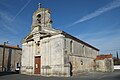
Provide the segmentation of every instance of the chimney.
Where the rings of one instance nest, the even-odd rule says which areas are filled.
[[[19,48],[19,45],[17,45],[17,48]]]

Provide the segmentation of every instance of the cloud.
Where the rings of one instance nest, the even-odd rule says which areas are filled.
[[[15,34],[16,34],[16,30],[12,28],[10,21],[12,20],[12,16],[6,12],[2,11],[0,11],[0,21],[1,27],[0,25],[1,29],[5,29],[4,28],[9,31]]]
[[[17,23],[13,23],[13,22],[16,18],[24,9],[30,2],[32,0],[28,0],[30,1],[26,1],[28,2],[26,3],[25,4],[15,16],[14,16],[7,11],[3,10],[0,10],[0,43],[3,43],[5,41],[9,41],[10,44],[14,45],[17,44],[15,43],[20,44],[20,40],[21,40],[19,36],[18,35],[19,31],[18,33],[17,26],[15,25],[19,25]],[[8,4],[5,4],[0,1],[0,4],[5,7],[9,7],[10,8]],[[19,21],[17,20],[14,22],[20,22],[20,19]]]
[[[17,16],[24,10],[31,1],[32,0],[29,0],[20,10],[12,19],[11,22],[14,21]]]
[[[8,39],[4,38],[0,38],[0,44],[3,43],[5,42],[3,41],[8,41]]]
[[[10,16],[12,15],[8,14],[9,13],[2,10],[0,10],[0,23],[1,25],[2,26],[11,32],[15,34],[17,34],[16,30],[12,28],[12,23],[15,19],[25,8],[30,2],[32,0],[27,1],[27,2],[20,10],[15,16]],[[0,4],[1,4],[7,7],[8,5],[0,2]],[[1,28],[2,28],[3,27],[1,27]]]
[[[0,38],[0,44],[5,44],[3,43],[8,41],[8,44],[6,45],[17,45],[15,44],[21,45],[20,41],[21,40],[13,36],[9,37],[3,37],[5,36],[1,37]]]
[[[89,20],[98,16],[106,12],[114,9],[120,7],[120,0],[114,0],[113,2],[109,3],[106,5],[98,9],[92,13],[89,14],[84,16],[80,19],[76,21],[68,26],[66,27],[70,27],[82,22]]]
[[[7,12],[1,11],[0,12],[0,20],[3,21],[1,20],[7,21],[11,21],[12,17],[11,15],[7,14]]]
[[[89,33],[78,35],[76,37],[86,42],[87,42],[100,49],[100,53],[110,53],[114,54],[117,52],[115,51],[120,51],[120,46],[119,42],[120,44],[120,39],[119,35],[120,33],[120,29],[116,29],[118,30],[109,30],[108,32],[104,31],[99,31],[91,33]]]
[[[8,30],[14,34],[17,34],[17,31],[16,30],[12,28],[10,24],[7,24],[3,23],[3,26]],[[9,26],[9,27],[8,28],[8,26]]]

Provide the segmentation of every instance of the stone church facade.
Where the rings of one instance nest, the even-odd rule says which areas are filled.
[[[98,49],[83,41],[78,39],[75,37],[63,31],[52,28],[52,23],[50,11],[49,9],[43,8],[39,5],[38,10],[34,12],[33,16],[32,27],[31,32],[23,39],[22,44],[22,50],[21,69],[21,74],[36,74],[40,75],[61,76],[68,76],[75,75],[80,73],[85,72],[95,71],[95,59],[96,57],[99,53],[99,49]]]

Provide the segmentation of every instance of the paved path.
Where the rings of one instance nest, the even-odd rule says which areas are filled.
[[[3,73],[5,74],[1,73],[0,74],[0,80],[120,80],[120,71],[115,71],[117,72],[109,73],[93,73],[82,75],[80,75],[72,77],[49,77],[37,76],[29,75],[15,74],[11,73],[7,74]]]

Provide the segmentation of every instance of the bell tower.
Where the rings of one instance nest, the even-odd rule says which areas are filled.
[[[52,23],[50,11],[49,9],[43,8],[41,7],[41,3],[39,3],[38,6],[38,8],[33,14],[32,29],[33,32],[38,31],[43,31],[41,30],[48,28],[46,29],[51,29],[52,27]]]

